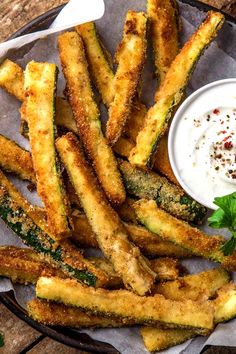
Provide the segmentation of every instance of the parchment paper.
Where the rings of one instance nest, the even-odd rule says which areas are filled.
[[[225,24],[216,42],[213,43],[200,60],[188,86],[188,94],[208,83],[219,79],[235,77],[236,73],[236,47],[232,44],[236,43],[236,27]],[[128,9],[145,10],[146,0],[105,0],[106,9],[104,17],[97,22],[97,28],[108,50],[113,54],[122,36],[122,31],[125,15]],[[99,330],[83,330],[93,338],[108,342],[115,346],[123,354],[137,354],[148,353],[145,349],[138,328],[130,328]],[[162,352],[169,354],[186,353],[196,354],[200,352],[205,342],[212,345],[217,344],[231,346],[236,346],[236,319],[224,324],[218,325],[215,331],[208,339],[200,337],[170,349]],[[17,101],[2,90],[0,90],[1,114],[1,133],[15,140],[28,149],[28,142],[18,134],[20,117],[18,111],[20,105]],[[28,61],[33,59],[39,61],[47,60],[56,63],[61,71],[57,52],[56,35],[51,35],[50,37],[37,41],[28,53],[26,49],[15,51],[14,57],[20,65],[25,66]],[[181,38],[183,44],[204,18],[206,14],[190,6],[180,3],[180,10],[183,26]],[[149,107],[153,102],[153,94],[156,87],[156,81],[153,76],[154,68],[149,54],[144,72],[143,89],[143,99]],[[9,280],[1,279],[0,284],[0,292],[14,289],[17,299],[21,305],[25,306],[26,301],[34,295],[33,287],[13,286]],[[195,273],[210,268],[218,266],[205,260],[194,259],[182,261],[191,273]],[[22,245],[21,241],[8,230],[4,223],[0,220],[0,244]],[[13,180],[31,202],[41,204],[35,193],[31,193],[26,189],[26,184],[14,178]],[[58,83],[58,90],[61,94],[66,83],[60,73]],[[214,231],[205,225],[203,229],[210,234]]]

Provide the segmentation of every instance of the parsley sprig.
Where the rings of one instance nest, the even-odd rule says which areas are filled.
[[[232,254],[236,247],[236,192],[225,196],[219,197],[214,198],[214,204],[216,204],[219,208],[215,211],[213,213],[208,219],[210,227],[218,229],[224,228],[228,228],[231,233],[231,239],[224,244],[221,248],[225,256]]]

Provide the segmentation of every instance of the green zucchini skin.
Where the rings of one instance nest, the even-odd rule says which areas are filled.
[[[129,160],[133,165],[143,168],[150,168],[153,166],[156,150],[160,139],[166,131],[174,108],[178,105],[182,98],[190,77],[200,57],[216,36],[223,24],[224,20],[224,16],[220,13],[210,11],[205,20],[199,28],[190,38],[173,61],[160,87],[155,96],[155,104],[148,110],[143,127],[138,134],[136,141],[136,146],[130,151]]]
[[[51,259],[55,262],[72,277],[90,286],[96,286],[96,276],[90,272],[84,269],[77,269],[68,263],[66,259],[67,248],[74,247],[67,241],[63,241],[63,243],[59,243],[54,240],[44,232],[29,218],[24,210],[20,207],[17,204],[10,196],[2,186],[0,192],[0,216],[10,229],[18,235],[24,243],[38,252]]]
[[[190,197],[179,187],[171,183],[164,177],[159,176],[157,173],[141,170],[133,166],[129,162],[119,159],[119,166],[125,185],[127,192],[135,197],[147,199],[152,199],[156,201],[157,205],[173,215],[184,220],[197,224],[201,224],[208,210]]]

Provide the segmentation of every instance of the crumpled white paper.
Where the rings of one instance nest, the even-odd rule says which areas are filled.
[[[225,24],[216,40],[207,50],[199,62],[193,74],[188,87],[189,94],[200,87],[212,81],[236,76],[236,47],[232,44],[236,42],[236,26]],[[125,15],[128,9],[138,10],[145,10],[146,0],[105,0],[106,9],[105,14],[100,20],[96,21],[98,31],[109,51],[113,54],[122,36],[122,32]],[[148,353],[143,344],[140,336],[138,327],[130,328],[99,330],[82,330],[93,338],[110,343],[123,354],[141,354]],[[205,343],[214,345],[236,346],[236,319],[220,325],[209,338],[200,337],[162,352],[166,354],[199,354]],[[59,66],[60,74],[58,80],[58,93],[62,94],[65,85],[65,81],[62,75],[58,56],[56,35],[52,35],[36,42],[30,50],[16,50],[13,57],[23,68],[29,60],[33,60],[54,62]],[[19,116],[18,109],[20,105],[15,99],[0,89],[0,105],[1,109],[0,122],[0,133],[16,140],[22,147],[29,148],[28,142],[19,133]],[[193,7],[179,2],[183,28],[181,34],[181,43],[185,42],[204,18],[206,14]],[[150,52],[144,69],[143,91],[143,99],[149,107],[153,102],[153,95],[156,85],[156,80],[153,75],[154,70]],[[34,293],[32,288],[19,285],[13,287],[10,281],[3,278],[0,282],[0,292],[14,289],[17,300],[23,306]],[[187,260],[182,262],[192,274],[208,268],[217,267],[215,263],[197,259]],[[9,244],[22,245],[21,241],[12,233],[0,219],[0,245]],[[35,193],[30,193],[26,187],[26,183],[13,178],[14,183],[32,203],[40,203],[39,199]],[[205,225],[203,229],[209,233],[216,232]],[[88,0],[84,0],[87,4]]]

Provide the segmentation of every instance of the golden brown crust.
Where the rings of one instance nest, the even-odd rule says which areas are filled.
[[[20,66],[8,59],[6,59],[0,66],[0,87],[1,87],[21,101],[23,101],[24,97],[24,92],[23,88],[24,82],[24,77],[23,70]]]
[[[32,61],[27,64],[25,75],[25,87],[26,114],[29,126],[29,135],[32,154],[32,159],[37,181],[37,190],[46,208],[48,225],[51,230],[58,239],[69,237],[71,233],[71,228],[69,216],[69,206],[62,181],[54,144],[55,135],[54,110],[54,99],[56,84],[57,69],[55,64],[43,63],[37,63]]]
[[[68,96],[77,124],[82,141],[88,155],[92,162],[99,180],[107,196],[112,203],[117,204],[121,204],[125,198],[125,191],[115,158],[112,151],[102,133],[98,109],[96,105],[91,87],[82,40],[76,32],[67,32],[59,36],[58,41],[61,62],[64,74],[67,81]]]
[[[29,249],[23,249],[12,246],[0,246],[0,276],[7,277],[11,279],[13,283],[30,284],[35,284],[40,276],[58,276],[61,278],[66,278],[67,276],[59,269],[41,259],[39,255],[35,252]]]
[[[173,242],[196,255],[221,263],[223,267],[231,271],[236,271],[236,252],[229,256],[224,256],[221,248],[225,241],[224,237],[207,235],[200,230],[191,226],[185,222],[174,217],[157,207],[156,203],[153,201],[148,201],[143,199],[134,203],[134,207],[138,218],[149,230],[156,234],[164,240]]]
[[[27,308],[29,316],[33,318],[35,321],[45,324],[43,325],[60,326],[64,326],[76,328],[99,328],[118,327],[129,326],[134,324],[132,320],[127,320],[115,318],[98,316],[93,314],[86,313],[86,312],[77,308],[60,304],[54,302],[50,302],[38,299],[34,299],[27,303]]]
[[[142,253],[152,258],[157,257],[162,257],[164,256],[178,258],[188,258],[192,256],[192,254],[184,249],[170,242],[166,242],[156,236],[141,226],[130,224],[132,223],[125,223],[125,227],[126,227],[129,233],[129,238],[135,245],[139,247]],[[88,223],[87,218],[76,211],[74,211],[72,215],[73,220],[74,224],[73,239],[79,246],[86,247],[92,247],[97,248],[99,247],[95,236],[91,228]]]
[[[227,284],[230,280],[230,276],[228,272],[222,268],[217,268],[209,270],[196,274],[192,274],[179,278],[175,280],[157,284],[154,289],[154,293],[162,294],[166,298],[171,299],[177,301],[182,301],[183,298],[188,299],[195,301],[204,301],[213,297],[218,289]]]
[[[100,94],[104,104],[109,107],[112,102],[114,98],[113,83],[114,75],[110,61],[107,60],[107,55],[107,51],[103,44],[98,37],[96,30],[95,22],[90,22],[74,27],[79,34],[83,40],[84,45],[86,53],[86,57],[88,61],[89,65],[89,69],[91,73],[92,78]],[[109,52],[108,56],[111,57]]]
[[[24,226],[26,222],[27,227],[32,227],[33,232],[32,237],[36,237],[33,230],[37,230],[37,236],[40,242],[39,246],[43,244],[43,249],[37,247],[37,243],[30,242],[30,245],[40,253],[47,262],[55,266],[59,266],[65,270],[69,276],[75,277],[78,281],[78,274],[84,271],[90,273],[89,276],[94,278],[92,284],[92,285],[100,287],[107,283],[108,278],[107,274],[100,269],[97,268],[86,259],[83,256],[80,250],[69,240],[59,240],[55,239],[55,235],[49,229],[45,219],[45,215],[42,210],[30,204],[19,192],[16,188],[4,175],[0,170],[0,184],[2,193],[7,192],[12,200],[11,202],[13,209],[22,209],[25,213],[19,217],[19,221],[23,223]],[[54,247],[59,248],[59,259],[54,258],[50,251]],[[22,238],[23,242],[25,241],[28,245],[26,238]],[[45,247],[49,252],[44,253]],[[35,228],[35,223],[39,229]],[[88,280],[86,277],[84,281]],[[49,240],[47,237],[48,234]]]
[[[90,287],[86,287],[73,280],[54,277],[49,278],[41,277],[38,281],[36,287],[36,296],[40,298],[61,302],[65,304],[82,308],[98,314],[103,314],[106,316],[114,315],[119,317],[133,319],[137,323],[163,325],[170,327],[193,327],[201,332],[206,330],[212,329],[213,323],[214,308],[210,302],[194,302],[190,300],[184,300],[180,302],[169,300],[158,294],[153,296],[139,296],[126,290],[115,290],[95,289]]]
[[[72,133],[68,133],[63,137],[58,139],[56,143],[57,149],[66,168],[72,183],[78,195],[89,222],[96,236],[100,247],[104,254],[112,263],[116,271],[122,278],[125,285],[133,288],[133,290],[142,295],[149,291],[154,281],[154,274],[150,269],[141,255],[138,248],[128,241],[128,233],[115,211],[111,207],[106,200],[101,190],[98,185],[96,180],[83,155],[78,141]]]
[[[116,59],[118,63],[118,66],[116,74],[114,78],[114,99],[109,108],[109,117],[107,123],[106,135],[109,142],[114,145],[120,136],[123,130],[130,113],[132,101],[136,92],[144,63],[146,50],[146,15],[143,13],[137,13],[133,11],[128,11],[124,28],[124,32],[122,41],[119,46],[116,55]]]
[[[168,138],[165,134],[160,140],[156,151],[156,157],[154,163],[153,170],[154,170],[165,176],[173,183],[179,186],[179,184],[174,174],[169,160],[168,149]]]
[[[133,164],[142,168],[144,168],[152,166],[155,155],[156,148],[159,140],[166,131],[170,117],[174,107],[179,103],[183,95],[184,89],[194,68],[200,56],[204,50],[216,36],[224,21],[224,17],[221,13],[213,12],[209,12],[206,19],[195,33],[191,37],[173,61],[166,75],[162,84],[156,94],[156,104],[150,108],[146,116],[144,125],[142,129],[139,133],[136,140],[136,145],[130,154],[129,161]]]
[[[154,59],[155,63],[156,71],[159,76],[160,84],[162,83],[167,72],[172,62],[178,53],[179,49],[178,38],[178,13],[177,4],[175,0],[147,0],[147,13],[148,19],[150,23],[150,31],[154,54]]]
[[[32,182],[32,183],[36,183],[36,180],[32,162],[30,153],[22,148],[13,141],[2,135],[0,135],[0,165],[3,170],[7,172],[13,173],[17,175],[22,179],[25,179]]]

